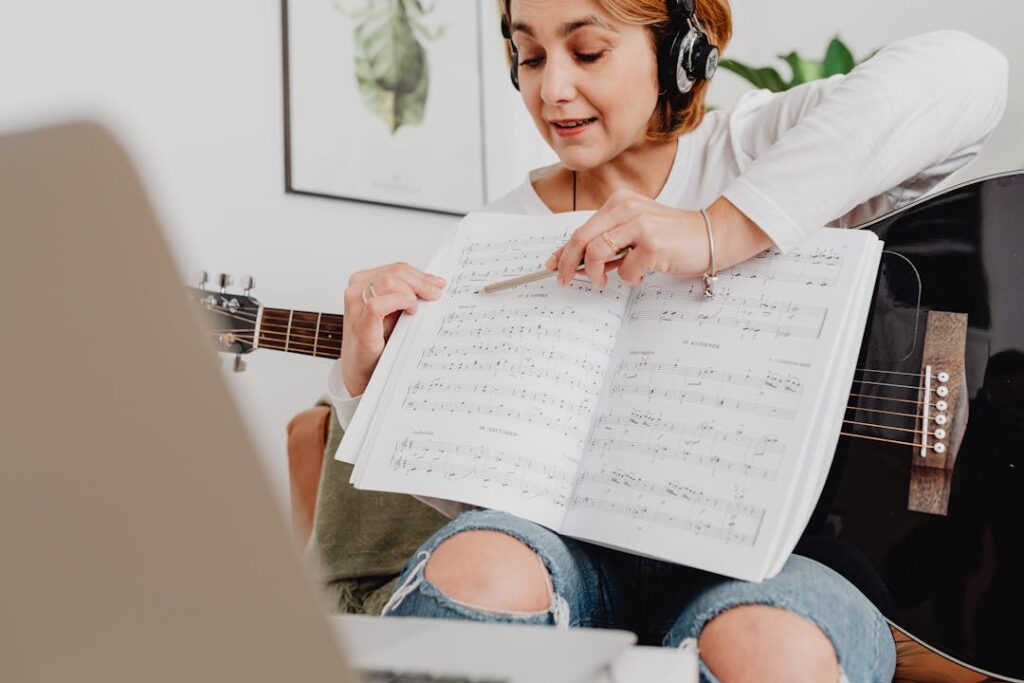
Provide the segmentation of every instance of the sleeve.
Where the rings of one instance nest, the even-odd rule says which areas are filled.
[[[728,119],[728,143],[741,171],[722,194],[764,230],[780,249],[787,250],[800,242],[811,228],[828,224],[849,226],[917,198],[974,157],[1002,115],[1007,99],[1008,65],[1006,58],[991,46],[961,31],[945,30],[896,41],[846,75],[804,84],[784,93],[754,92],[743,98]]]
[[[332,363],[328,372],[327,383],[327,393],[334,407],[336,415],[342,427],[346,432],[360,402],[360,397],[352,397],[349,393],[342,380],[340,359]]]

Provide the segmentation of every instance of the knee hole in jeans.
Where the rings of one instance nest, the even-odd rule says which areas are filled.
[[[829,638],[818,626],[801,616],[779,607],[749,604],[733,607],[720,613],[704,625],[698,641],[699,654],[707,666],[721,681],[796,681],[800,680],[839,681],[840,673],[836,652]]]
[[[470,607],[495,611],[524,613],[546,611],[552,605],[552,586],[550,576],[541,559],[533,549],[510,535],[493,530],[470,530],[457,533],[440,543],[430,556],[425,567],[425,578],[448,597]]]

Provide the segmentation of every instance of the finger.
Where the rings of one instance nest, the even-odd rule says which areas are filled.
[[[608,279],[607,274],[619,268],[623,260],[623,256],[610,261],[603,263],[603,271],[604,277],[599,287],[603,289],[603,288],[607,287]]]
[[[437,300],[442,296],[443,290],[431,276],[421,271],[412,271],[402,268],[394,268],[384,272],[378,277],[365,283],[365,287],[362,291],[369,290],[372,284],[372,294],[381,295],[403,293],[410,293],[425,300]]]
[[[639,230],[635,222],[631,222],[605,232],[596,237],[587,245],[584,257],[584,264],[587,277],[598,286],[603,288],[607,282],[604,264],[622,258],[618,254],[624,249],[635,245],[640,237]]]
[[[441,291],[448,285],[442,277],[424,272],[404,262],[400,262],[353,273],[349,281],[350,285],[366,284],[373,281],[377,289],[377,283],[385,278],[392,277],[397,277],[407,282],[423,299],[439,298]]]
[[[654,270],[655,262],[654,256],[645,248],[641,246],[633,249],[623,258],[621,263],[618,268],[619,275],[624,282],[633,286],[637,286],[641,285],[645,274],[650,270]]]
[[[556,270],[563,248],[561,247],[556,249],[546,262],[544,267],[549,270]]]
[[[447,284],[444,279],[439,276],[427,273],[412,266],[406,263],[396,264],[396,274],[401,277],[423,298],[439,298],[442,290]],[[432,296],[424,296],[425,292]]]
[[[558,265],[558,279],[560,284],[565,284],[571,281],[576,269],[583,259],[586,246],[596,237],[606,231],[610,231],[632,218],[636,210],[632,202],[622,202],[607,206],[603,207],[574,232],[569,241],[563,248]]]
[[[384,336],[384,321],[387,316],[397,311],[401,311],[413,314],[417,311],[417,298],[411,293],[402,293],[377,296],[368,299],[356,323],[356,333],[359,339],[368,344],[380,343]]]

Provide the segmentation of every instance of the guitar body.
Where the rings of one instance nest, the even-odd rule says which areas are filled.
[[[966,422],[949,485],[948,508],[946,515],[908,511],[908,495],[917,449],[895,443],[842,437],[826,488],[798,551],[813,555],[818,547],[823,560],[858,585],[896,626],[942,653],[996,678],[1024,679],[1024,402],[1024,173],[992,177],[963,185],[863,226],[877,233],[886,245],[858,367],[908,374],[856,375],[881,381],[870,386],[854,382],[847,419],[860,425],[881,420],[862,409],[880,406],[879,395],[914,397],[915,393],[886,386],[920,371],[928,310],[967,314],[967,330],[963,356]],[[905,432],[859,426],[856,432],[899,441]],[[840,551],[829,547],[829,538],[838,540]]]

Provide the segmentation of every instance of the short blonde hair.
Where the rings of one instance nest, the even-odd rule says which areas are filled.
[[[701,80],[695,84],[685,108],[677,110],[672,106],[671,97],[665,92],[660,93],[647,128],[647,138],[651,140],[672,140],[699,127],[705,113],[705,102],[709,81]],[[630,25],[647,26],[651,36],[653,49],[664,40],[668,26],[668,9],[665,0],[596,0],[604,11],[617,20]],[[710,41],[723,52],[732,36],[732,17],[728,0],[695,0],[695,15],[709,37]],[[510,7],[511,0],[498,0],[502,18],[511,25]],[[510,66],[512,57],[510,46],[506,43],[507,55]]]

